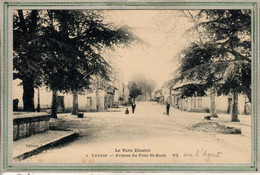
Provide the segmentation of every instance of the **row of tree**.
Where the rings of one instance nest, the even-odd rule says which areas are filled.
[[[144,74],[140,73],[135,73],[137,74],[134,74],[128,84],[128,88],[130,92],[129,96],[134,99],[139,98],[139,100],[146,101],[151,99],[152,93],[154,90],[156,86],[156,82],[152,79],[146,77]]]
[[[196,96],[205,96],[209,91],[211,100],[211,117],[217,117],[215,105],[215,96],[223,94],[225,95],[232,94],[233,98],[232,117],[231,122],[239,121],[238,116],[238,94],[246,94],[251,103],[251,18],[251,10],[208,10],[192,11],[186,10],[182,12],[194,23],[194,27],[188,30],[186,34],[194,36],[197,38],[192,41],[189,46],[182,50],[179,55],[180,61],[180,65],[175,73],[175,76],[171,82],[171,86],[175,86],[175,90],[179,92],[181,98]]]
[[[25,111],[35,111],[34,100],[34,89],[41,86],[45,86],[49,89],[53,91],[52,104],[52,117],[57,117],[57,91],[69,93],[73,93],[74,97],[74,107],[76,108],[77,93],[89,87],[92,75],[97,75],[108,81],[112,70],[110,65],[102,55],[104,47],[110,48],[119,44],[129,44],[135,38],[127,27],[116,27],[111,24],[105,24],[102,11],[92,10],[18,10],[14,12],[13,21],[14,51],[13,65],[14,63],[13,78],[22,80],[23,92],[23,105]]]

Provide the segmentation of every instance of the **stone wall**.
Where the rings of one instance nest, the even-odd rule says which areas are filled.
[[[17,140],[22,138],[27,137],[40,132],[45,132],[43,131],[49,130],[49,123],[50,117],[48,114],[44,113],[14,113],[13,118],[13,140]]]

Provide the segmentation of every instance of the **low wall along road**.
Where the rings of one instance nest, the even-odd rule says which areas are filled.
[[[49,130],[49,124],[50,116],[46,113],[20,113],[22,112],[16,113],[14,111],[13,118],[13,140],[16,140],[33,135],[37,133],[43,132],[47,130]]]

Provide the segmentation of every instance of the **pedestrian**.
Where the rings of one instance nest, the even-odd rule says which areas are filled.
[[[136,106],[135,101],[133,100],[131,105],[132,109],[132,113],[134,113]]]
[[[166,104],[166,114],[169,115],[170,105],[167,101]]]
[[[128,108],[126,108],[125,113],[125,114],[129,114],[129,112]]]
[[[13,100],[13,111],[18,111],[18,107],[19,99],[17,99],[17,98]]]

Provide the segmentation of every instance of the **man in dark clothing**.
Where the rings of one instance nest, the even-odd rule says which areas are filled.
[[[17,98],[13,100],[13,111],[18,111],[18,107],[19,99],[17,99]]]
[[[166,114],[169,115],[170,105],[167,101],[166,106]]]
[[[132,113],[134,113],[136,105],[135,102],[132,102],[131,106],[132,108]]]

